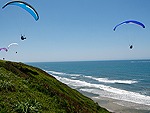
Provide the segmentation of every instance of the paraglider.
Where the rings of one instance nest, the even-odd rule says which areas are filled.
[[[2,49],[5,50],[7,52],[8,51],[7,48],[0,48],[0,52]]]
[[[34,7],[29,4],[23,1],[9,1],[11,2],[7,2],[2,8],[3,9],[9,6],[18,6],[18,7],[23,9],[29,13],[36,21],[39,20],[39,16],[37,12],[34,8],[32,8]],[[22,40],[26,39],[26,37],[21,35],[21,40]]]
[[[9,1],[11,2],[7,2],[2,8],[3,9],[7,6],[11,5],[15,6],[19,6],[21,8],[25,10],[30,14],[31,14],[33,18],[37,21],[39,18],[37,11],[29,4],[23,1]]]
[[[8,49],[6,48],[0,48],[0,52],[2,49],[5,50],[7,53]],[[4,60],[5,60],[4,56],[3,59]]]
[[[133,24],[141,26],[143,28],[145,28],[145,25],[142,23],[138,21],[132,20],[127,21],[121,22],[121,23],[116,25],[113,30],[115,31],[118,26],[125,24]],[[129,43],[129,48],[132,49],[133,49],[133,45],[132,44],[130,45]]]
[[[10,44],[7,48],[9,49],[10,46],[15,45],[19,45],[17,43],[14,43]]]
[[[113,30],[115,31],[118,26],[125,24],[133,24],[138,25],[144,28],[145,28],[144,24],[142,24],[142,23],[138,21],[131,20],[129,21],[125,21],[115,26]]]

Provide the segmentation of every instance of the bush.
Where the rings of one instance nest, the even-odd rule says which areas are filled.
[[[19,102],[13,106],[14,111],[18,112],[19,113],[31,113],[40,112],[41,106],[41,104],[40,103],[35,100],[37,99],[33,100],[34,99],[31,100],[29,99],[21,102],[17,101]]]

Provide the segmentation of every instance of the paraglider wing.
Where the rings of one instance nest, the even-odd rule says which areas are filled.
[[[39,17],[37,11],[29,4],[25,2],[21,1],[11,1],[7,3],[2,7],[2,9],[6,7],[6,6],[13,5],[18,6],[22,8],[28,12],[33,16],[36,21],[40,18]]]
[[[7,52],[8,50],[6,48],[0,48],[0,51],[3,49]]]
[[[19,45],[17,43],[13,43],[9,45],[8,48],[8,50],[10,46],[13,45]]]
[[[125,21],[115,26],[113,30],[115,31],[117,27],[123,24],[135,24],[140,26],[144,28],[145,28],[144,24],[142,24],[142,23],[138,21],[131,20],[129,21]]]

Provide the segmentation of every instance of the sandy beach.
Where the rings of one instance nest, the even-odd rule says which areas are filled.
[[[81,93],[90,98],[94,101],[98,103],[100,106],[105,108],[109,111],[113,113],[150,113],[150,106],[143,105],[134,103],[128,102],[123,101],[109,98],[105,97],[99,97],[101,96],[97,97],[96,95],[94,96],[89,94],[85,92],[81,92]]]
[[[102,97],[97,97],[99,98],[95,97],[89,97],[96,102],[98,102],[100,106],[105,108],[111,112],[116,113],[150,113],[150,110],[143,110],[146,109],[150,109],[150,106],[145,106],[138,104],[140,105],[132,103],[131,103],[125,106],[124,105],[120,105],[118,104],[119,102],[120,101],[116,102],[118,100]],[[120,102],[122,102],[121,100]]]

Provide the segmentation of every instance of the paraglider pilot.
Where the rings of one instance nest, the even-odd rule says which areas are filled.
[[[21,34],[21,40],[27,39],[26,38],[26,37]]]
[[[129,45],[130,49],[134,48],[133,47],[133,45]]]

